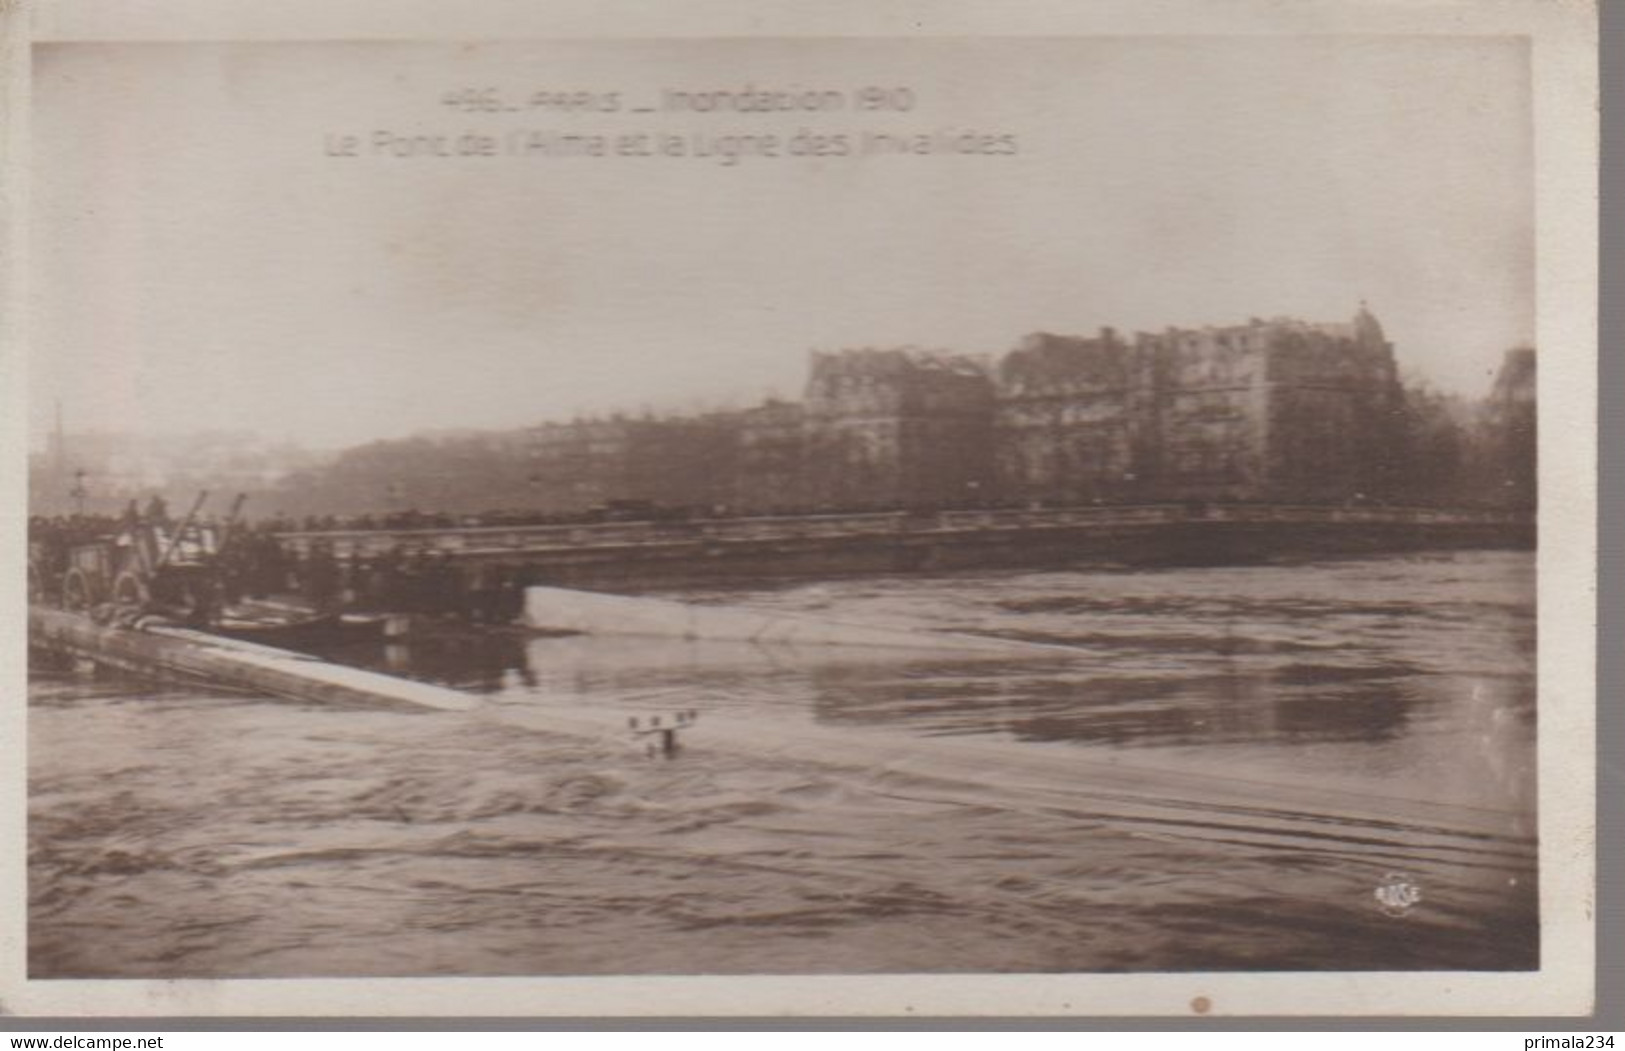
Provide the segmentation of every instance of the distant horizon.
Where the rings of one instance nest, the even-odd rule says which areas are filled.
[[[748,398],[714,397],[709,408],[677,405],[665,407],[607,407],[570,416],[553,416],[505,425],[474,424],[460,425],[433,424],[407,432],[377,435],[335,445],[313,445],[291,434],[275,435],[251,428],[211,427],[193,430],[175,429],[131,429],[75,428],[64,423],[64,438],[108,438],[129,437],[145,440],[189,440],[215,435],[247,436],[261,444],[313,453],[339,453],[368,444],[460,433],[501,433],[554,424],[566,424],[580,420],[665,418],[715,412],[741,411],[773,400],[789,403],[801,401],[801,391],[788,394],[771,394]],[[807,354],[858,349],[938,351],[971,358],[980,356],[958,352],[949,347],[924,347],[914,343],[883,346],[810,349]],[[1489,396],[1494,380],[1493,375],[1480,392],[1437,391],[1447,397],[1471,403]],[[1194,326],[1167,326],[1163,329],[1128,332],[1107,325],[1120,335],[1133,336],[1140,332],[1156,333],[1170,328],[1192,330],[1235,327],[1245,321]],[[53,431],[31,435],[29,455],[39,455],[49,452]],[[1410,387],[1415,374],[1408,370],[1396,346],[1395,357],[1401,385]],[[1328,319],[1290,318],[1284,315],[1256,315],[1266,322],[1293,320],[1316,324],[1335,323]],[[1501,360],[1520,350],[1539,350],[1528,344],[1517,344],[1504,349]],[[1095,333],[1047,332],[1062,337],[1094,338]],[[1422,386],[1437,390],[1423,376]],[[1030,334],[1049,331],[1034,329]]]

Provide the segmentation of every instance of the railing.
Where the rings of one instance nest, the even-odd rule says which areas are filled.
[[[517,526],[486,526],[401,529],[302,531],[278,534],[282,543],[303,555],[321,542],[339,559],[378,557],[392,551],[429,551],[451,555],[540,554],[586,548],[670,546],[896,536],[942,536],[1166,525],[1191,522],[1270,525],[1515,526],[1529,519],[1519,512],[1364,506],[1337,507],[1269,504],[1161,504],[1051,509],[962,510],[934,512],[890,512],[676,521]]]

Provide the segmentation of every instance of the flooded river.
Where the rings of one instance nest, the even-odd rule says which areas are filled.
[[[159,977],[1307,969],[1520,969],[1538,964],[1534,830],[1534,557],[1524,552],[1456,552],[1264,567],[919,576],[679,593],[665,597],[1065,643],[1076,653],[1018,658],[465,632],[403,646],[343,653],[342,658],[484,694],[487,703],[468,713],[345,710],[36,670],[29,691],[29,968],[33,977]],[[1187,794],[1151,812],[1109,807],[1069,765],[1234,778],[1275,785],[1271,812],[1223,810]],[[628,732],[583,741],[549,734],[547,713],[585,708],[619,721],[693,709],[701,714],[676,758],[651,758]],[[1416,821],[1406,801],[1451,802],[1473,817],[1471,830]],[[865,760],[882,744],[914,758],[914,767],[880,768]]]

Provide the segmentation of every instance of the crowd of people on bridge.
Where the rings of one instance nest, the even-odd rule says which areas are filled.
[[[246,599],[299,599],[321,613],[348,610],[420,614],[494,624],[511,622],[522,613],[524,587],[539,581],[533,571],[523,566],[506,564],[464,564],[443,552],[394,550],[373,557],[350,559],[336,558],[330,544],[318,541],[299,554],[278,537],[289,529],[286,521],[272,519],[232,525],[216,517],[199,517],[192,526],[212,533],[218,544],[212,562],[222,604],[231,605]],[[133,502],[121,515],[79,513],[55,516],[31,516],[28,521],[29,562],[45,596],[59,593],[75,548],[89,545],[126,546],[134,531],[148,527],[172,532],[179,527],[161,500],[156,498],[143,510]]]
[[[680,521],[695,518],[729,516],[726,508],[661,505],[648,500],[611,500],[604,504],[577,511],[549,511],[516,509],[488,510],[477,513],[428,512],[412,509],[373,514],[292,516],[279,513],[263,521],[260,527],[274,533],[421,530],[463,528],[573,525],[623,521]]]

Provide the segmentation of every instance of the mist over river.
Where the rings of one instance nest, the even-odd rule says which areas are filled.
[[[332,656],[482,694],[487,703],[468,713],[341,709],[35,668],[29,706],[29,971],[33,978],[1196,970],[1522,969],[1536,966],[1534,556],[1529,552],[1471,551],[1266,566],[923,575],[666,593],[667,598],[1064,643],[1076,652],[1019,657],[581,637],[550,638],[474,630]],[[1087,775],[1031,796],[1017,783],[1042,764],[1109,764],[1280,785],[1269,814],[1171,800],[1154,813],[1116,811],[1091,795]],[[548,733],[548,712],[584,709],[624,720],[693,709],[701,714],[675,758],[651,758],[629,732],[588,740]],[[885,742],[939,766],[973,742],[987,759],[953,781],[865,764],[863,757]],[[1476,816],[1470,831],[1381,814],[1382,799],[1451,803]],[[1346,813],[1295,799],[1294,789],[1351,800]]]

